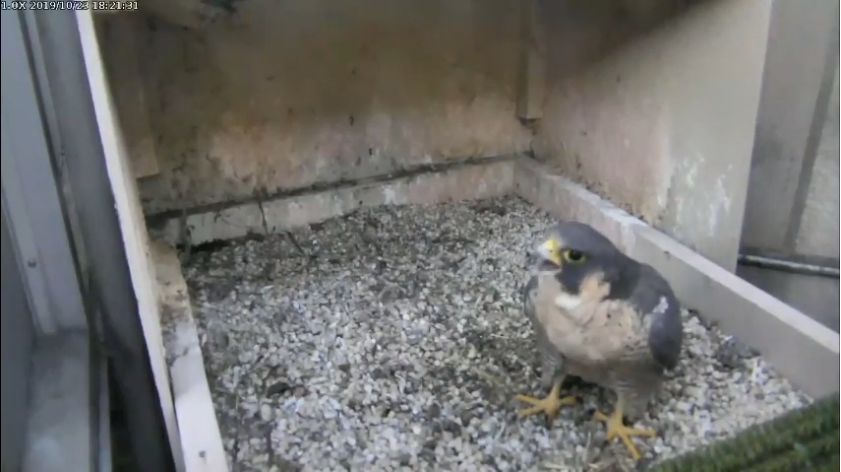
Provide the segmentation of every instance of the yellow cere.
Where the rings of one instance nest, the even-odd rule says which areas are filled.
[[[556,239],[550,237],[543,245],[543,250],[551,262],[559,266],[562,264],[561,255],[560,253],[561,245]]]

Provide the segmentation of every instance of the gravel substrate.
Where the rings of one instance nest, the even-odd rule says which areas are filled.
[[[605,445],[603,425],[590,420],[596,405],[610,411],[612,395],[597,387],[572,382],[568,389],[583,401],[566,409],[550,428],[542,416],[518,419],[516,393],[545,395],[539,386],[538,363],[530,325],[522,312],[519,290],[526,277],[525,256],[537,233],[553,222],[546,213],[513,196],[485,201],[431,206],[382,207],[358,212],[289,234],[235,242],[194,252],[185,268],[215,407],[232,470],[536,470],[542,465],[564,470],[626,464],[624,448]],[[639,442],[647,460],[670,457],[810,402],[749,349],[686,312],[683,359],[639,424],[658,429],[659,438]]]

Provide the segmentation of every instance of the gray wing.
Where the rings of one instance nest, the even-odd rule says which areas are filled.
[[[537,276],[532,276],[528,281],[524,287],[522,293],[524,312],[529,319],[534,323],[537,323],[534,304],[538,288],[538,281]]]
[[[663,367],[670,369],[677,365],[682,345],[682,322],[680,316],[680,305],[667,281],[653,267],[641,263],[639,275],[636,286],[628,299],[644,317],[644,324],[649,326],[648,341],[648,346],[655,361]]]
[[[536,314],[535,302],[539,288],[537,276],[532,276],[523,288],[523,307],[525,315],[531,320],[540,357],[541,369],[541,382],[546,389],[551,385],[555,375],[559,368],[563,367],[563,358],[554,346],[550,343],[543,326],[538,320]]]

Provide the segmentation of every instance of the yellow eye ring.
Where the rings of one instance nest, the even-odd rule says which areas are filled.
[[[562,257],[566,262],[574,264],[578,264],[584,262],[586,259],[586,255],[579,251],[571,249],[565,249],[562,253]]]

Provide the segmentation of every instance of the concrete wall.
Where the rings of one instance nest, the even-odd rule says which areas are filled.
[[[744,252],[769,255],[830,265],[837,264],[839,253],[839,217],[838,52],[838,0],[798,2],[778,0],[773,3],[766,60],[749,185],[742,242]],[[839,288],[837,279],[797,274],[742,265],[737,273],[753,284],[837,331],[839,324]]]
[[[839,187],[839,116],[839,69],[836,61],[832,91],[827,106],[827,113],[816,154],[807,193],[800,226],[795,242],[795,253],[832,258],[837,260],[839,256]]]
[[[160,17],[101,18],[101,36],[137,175],[141,175],[141,197],[147,214],[246,200],[289,189],[381,174],[417,164],[534,150],[537,156],[556,162],[561,171],[673,235],[729,269],[735,267],[771,4],[762,0],[719,1],[653,0],[537,1],[544,63],[546,93],[539,108],[530,103],[528,118],[539,118],[527,128],[517,118],[518,97],[544,96],[522,88],[523,80],[523,21],[528,2],[501,0],[328,2],[296,0],[278,4],[263,0],[231,2],[232,12],[212,17],[182,13],[197,5],[195,0],[179,0],[178,8]]]
[[[821,137],[813,136],[806,141],[801,141],[800,155],[789,155],[789,160],[777,159],[779,154],[759,154],[754,157],[758,167],[764,171],[776,169],[792,181],[797,180],[795,192],[787,194],[787,200],[779,193],[759,179],[759,173],[752,176],[750,191],[755,197],[754,203],[758,208],[747,207],[747,212],[755,211],[753,216],[766,209],[767,201],[792,204],[790,214],[768,212],[775,221],[781,221],[782,228],[773,228],[771,223],[757,218],[751,221],[752,225],[745,228],[745,240],[755,245],[744,250],[760,252],[781,252],[783,257],[810,260],[823,264],[837,264],[839,256],[839,88],[837,55],[829,71],[834,77],[831,84],[826,82],[820,87],[831,87],[825,102],[821,106],[827,110],[824,120],[813,111],[812,133],[819,131]],[[839,330],[839,286],[837,278],[804,275],[740,265],[738,274],[753,284],[812,317],[835,331]],[[810,115],[806,109],[801,115],[788,114],[765,116],[763,120],[778,123],[782,129],[790,129],[794,125],[810,122]],[[771,231],[767,240],[762,230]],[[805,83],[810,83],[808,74],[804,74]],[[809,140],[816,140],[816,144],[808,145]],[[777,70],[783,75],[789,71]],[[770,246],[756,246],[763,243]],[[806,95],[807,100],[814,96]]]
[[[799,2],[776,0],[773,4],[766,63],[764,73],[744,226],[743,244],[746,248],[783,253],[805,251],[813,255],[838,257],[838,196],[837,93],[828,109],[834,114],[834,123],[827,123],[825,128],[833,140],[822,145],[821,157],[816,158],[816,143],[820,138],[826,108],[832,76],[837,66],[838,0]],[[811,200],[804,214],[804,202]],[[800,232],[801,216],[805,232]],[[814,188],[810,188],[810,180],[814,181]]]
[[[133,48],[124,40],[110,41],[124,33],[105,26],[100,33],[111,66],[124,54],[136,53],[157,161],[150,176],[141,182],[141,196],[147,213],[249,198],[258,192],[271,193],[285,189],[385,173],[411,164],[506,154],[527,149],[530,132],[518,122],[515,112],[520,40],[520,2],[516,0],[371,0],[359,1],[295,0],[281,3],[255,0],[232,3],[237,10],[195,30],[133,14],[137,22]],[[110,67],[115,91],[132,80]]]
[[[2,411],[0,418],[2,427],[2,471],[18,471],[21,467],[26,429],[30,366],[33,349],[34,330],[20,272],[16,262],[6,221],[5,211],[2,215],[1,243],[2,247],[2,298],[2,325],[0,349],[2,349]]]
[[[548,79],[550,89],[536,149],[538,154],[557,163],[562,171],[730,270],[735,269],[764,57],[771,4],[763,0],[709,1],[693,5],[685,12],[613,47],[597,28],[610,32],[610,22],[579,24],[578,28],[591,29],[587,37],[590,51],[579,52],[585,65],[569,66],[570,59],[583,45],[568,41],[570,22],[562,10],[581,8],[583,2],[546,2]],[[593,54],[595,60],[586,65],[586,54]]]

